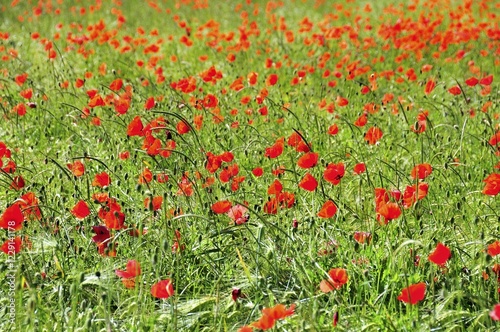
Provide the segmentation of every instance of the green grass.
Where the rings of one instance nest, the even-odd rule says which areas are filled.
[[[190,0],[176,8],[173,1],[154,1],[162,11],[130,1],[104,1],[98,10],[91,11],[92,1],[54,3],[51,12],[44,1],[42,15],[34,15],[37,2],[23,1],[12,7],[8,2],[0,8],[0,32],[9,34],[0,40],[0,114],[0,139],[12,153],[2,158],[4,168],[10,158],[18,166],[14,173],[0,172],[0,213],[31,191],[39,200],[40,218],[27,221],[15,235],[23,237],[23,248],[15,256],[12,270],[6,254],[0,253],[1,305],[0,330],[38,331],[233,331],[258,320],[264,307],[296,304],[295,314],[276,322],[275,331],[329,331],[336,311],[339,331],[461,331],[496,330],[498,325],[488,314],[499,301],[497,277],[492,269],[498,258],[487,255],[487,246],[500,238],[498,197],[483,194],[486,176],[496,172],[497,148],[488,142],[498,129],[500,42],[493,36],[500,20],[493,13],[499,4],[487,1],[488,11],[475,1],[467,15],[453,21],[450,14],[462,15],[464,2],[438,0],[439,8],[448,8],[442,17],[428,1],[415,8],[392,6],[401,12],[388,14],[389,1],[374,2],[371,13],[363,11],[367,2],[349,2],[338,8],[328,2],[293,1],[274,8],[265,1],[210,3],[207,8],[196,9]],[[419,181],[409,176],[414,165],[431,163],[428,195],[407,209],[398,201],[402,215],[384,225],[376,220],[374,188],[402,191]],[[116,199],[126,217],[123,229],[111,230],[111,243],[116,244],[116,258],[98,253],[92,227],[105,224],[93,195],[104,192]],[[144,125],[162,116],[165,128],[155,128],[153,135],[165,145],[170,138],[177,144],[168,158],[147,154],[142,137],[127,137],[127,126],[138,115]],[[295,204],[270,215],[263,209],[270,196],[267,189],[278,178],[286,192],[294,193]],[[299,132],[319,158],[318,165],[305,171],[296,165],[301,154],[286,143],[292,133]],[[96,89],[102,97],[118,98],[127,88],[132,90],[128,112],[119,115],[110,104],[89,109],[88,90]],[[236,226],[226,214],[214,214],[210,206],[222,199],[249,207],[249,222]],[[326,295],[318,286],[332,268],[346,268],[349,282]],[[114,273],[134,258],[142,267],[134,288],[128,290]],[[411,306],[396,299],[404,288],[419,282],[426,282],[425,300]],[[244,180],[235,191],[219,178],[223,168],[236,163]],[[322,177],[327,163],[345,163],[345,175],[336,187]],[[217,155],[230,150],[235,158],[211,174],[207,169],[207,151]],[[452,256],[443,268],[427,260],[439,241],[451,249]],[[163,300],[151,296],[151,285],[168,278],[172,280],[175,295]],[[470,87],[464,81],[472,76],[479,78],[494,75],[490,93],[481,94],[484,84]],[[213,109],[195,104],[209,93],[218,98],[219,121],[213,121]],[[165,173],[169,181],[140,184],[138,180],[146,166],[154,175]],[[194,76],[197,88],[188,94],[171,87],[171,83]],[[308,171],[320,182],[314,193],[299,188],[299,182]],[[265,150],[284,136],[284,152],[277,158],[265,158]],[[91,214],[80,221],[70,211],[80,199],[88,204]],[[380,110],[369,116],[365,127],[353,125],[369,102]],[[368,145],[363,136],[374,125],[384,132],[377,145]],[[338,209],[331,219],[316,216],[326,200],[334,201]],[[19,116],[13,107],[29,102],[19,94],[30,87],[34,91],[25,115]],[[96,173],[107,172],[113,182],[105,189],[92,185]],[[411,130],[423,110],[429,111],[426,130],[419,134]],[[213,65],[223,76],[212,84],[199,76]],[[146,197],[163,196],[161,208],[155,212],[143,205]],[[86,166],[83,176],[75,177],[66,165],[79,159]],[[414,22],[388,39],[381,34],[399,23]],[[358,244],[352,236],[357,231],[372,232],[371,242]],[[178,193],[183,175],[194,191],[190,197]],[[463,36],[447,45],[426,39],[438,36]],[[17,191],[10,186],[15,176],[22,176],[26,185]],[[426,19],[440,22],[430,34],[425,25],[415,23]],[[310,31],[299,32],[304,16],[314,24]],[[51,41],[57,57],[50,59],[43,40]],[[239,77],[243,77],[243,89],[235,92],[230,86]],[[177,230],[184,250],[172,252]],[[353,166],[365,162],[367,171],[355,176]],[[238,287],[245,296],[233,302],[230,292]],[[11,324],[8,304],[15,299],[15,321]],[[192,129],[181,136],[176,127],[182,121]],[[118,77],[125,85],[117,92],[109,86]],[[269,74],[278,74],[278,84],[265,86]],[[431,78],[438,84],[428,95],[423,90]],[[84,79],[86,73],[93,73],[80,89],[74,85],[77,78]],[[288,42],[280,25],[294,33],[294,42]],[[157,100],[151,111],[143,108],[149,96]],[[298,85],[290,83],[303,69],[307,73]],[[210,20],[219,24],[218,29],[199,29]],[[454,96],[447,90],[459,84],[464,93]],[[255,86],[246,81],[250,72],[259,74]],[[14,78],[27,72],[27,81],[20,87]],[[188,34],[194,45],[187,47],[178,40]],[[362,86],[371,88],[374,74],[377,88],[362,95]],[[326,134],[334,122],[340,129],[336,136]],[[269,92],[260,105],[256,99],[265,87]],[[195,115],[204,117],[201,129],[195,129]],[[265,169],[261,178],[251,174],[256,166]],[[348,98],[348,106],[339,107],[336,97]],[[283,65],[265,68],[266,58]],[[0,238],[2,243],[13,235],[5,229]],[[385,94],[394,94],[394,100],[383,104]],[[417,79],[411,80],[406,73],[413,68]],[[216,177],[212,186],[203,186],[209,177]],[[15,289],[6,281],[15,273]],[[118,158],[125,150],[131,154],[128,160]],[[286,169],[282,175],[272,174],[279,167]],[[237,58],[232,63],[226,59],[230,52]],[[250,96],[249,104],[240,103],[243,96]],[[99,117],[101,126],[92,124],[93,117]],[[476,31],[478,36],[467,40],[465,36]],[[320,106],[333,104],[333,113]],[[485,112],[481,111],[486,102],[493,103]],[[173,18],[176,14],[190,32]],[[146,51],[156,43],[158,52]],[[456,58],[460,50],[466,51],[462,59]],[[268,115],[258,113],[266,105]],[[135,228],[140,236],[129,236]],[[116,20],[122,14],[125,24]]]

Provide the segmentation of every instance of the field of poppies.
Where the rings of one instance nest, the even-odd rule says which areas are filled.
[[[493,0],[416,0],[394,4],[390,1],[333,1],[85,0],[13,0],[0,3],[0,249],[0,330],[5,331],[355,331],[493,331],[499,329],[500,311],[500,111],[500,2]]]

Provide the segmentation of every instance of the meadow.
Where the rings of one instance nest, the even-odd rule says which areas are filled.
[[[496,331],[500,323],[500,207],[497,195],[500,191],[500,2],[492,0],[328,1],[90,0],[13,0],[0,3],[0,281],[0,331]]]

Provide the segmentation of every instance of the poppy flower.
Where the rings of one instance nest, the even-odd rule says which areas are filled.
[[[426,83],[425,89],[424,91],[426,95],[429,95],[434,89],[436,85],[435,81],[431,79]]]
[[[268,187],[267,194],[271,195],[273,194],[277,194],[279,193],[283,190],[283,186],[279,180],[275,179],[272,184]]]
[[[273,86],[277,83],[278,79],[278,75],[274,74],[271,74],[267,77],[266,82],[266,86]]]
[[[330,218],[334,216],[337,210],[337,208],[335,204],[331,200],[327,200],[323,205],[321,209],[317,214],[318,217],[323,218]]]
[[[90,210],[87,204],[84,200],[79,200],[76,205],[72,208],[71,213],[78,219],[83,219],[89,215],[90,214]]]
[[[479,82],[480,85],[487,86],[491,85],[493,81],[493,75],[488,75],[490,76],[487,76],[481,79]]]
[[[359,163],[355,165],[353,169],[353,172],[357,175],[364,173],[366,170],[366,165],[363,163]]]
[[[222,214],[226,213],[231,209],[232,203],[229,201],[227,200],[223,200],[225,201],[219,201],[213,204],[212,204],[211,208],[214,213],[218,214]]]
[[[391,220],[397,219],[401,214],[401,210],[398,204],[393,202],[388,202],[390,203],[382,203],[378,205],[377,204],[376,210],[377,214],[378,214],[377,218],[378,220],[380,216],[384,218],[383,223],[386,224]]]
[[[453,95],[460,95],[462,91],[461,90],[459,86],[457,85],[458,86],[454,86],[449,89],[448,90],[449,93]]]
[[[144,109],[146,110],[150,110],[151,109],[155,106],[155,102],[154,97],[148,97],[144,105]]]
[[[133,119],[129,124],[127,128],[127,136],[131,137],[134,136],[144,136],[143,130],[144,126],[139,115],[133,118]]]
[[[284,137],[280,138],[272,145],[272,146],[265,148],[265,152],[264,156],[267,157],[271,158],[271,159],[279,157],[283,152],[284,148]]]
[[[191,129],[190,127],[185,121],[181,120],[177,123],[176,127],[176,131],[177,129],[178,134],[182,135],[188,133]]]
[[[417,185],[407,186],[403,194],[403,205],[406,209],[410,207],[419,200],[423,199],[427,194],[428,192],[428,184],[423,182],[421,182]]]
[[[233,301],[236,302],[238,298],[246,298],[246,295],[241,292],[241,289],[237,288],[233,289],[231,294],[232,298]]]
[[[252,170],[252,174],[257,177],[259,177],[263,175],[263,169],[261,167],[257,167]]]
[[[297,162],[297,166],[301,168],[306,169],[314,167],[317,163],[318,159],[318,154],[316,153],[311,152],[307,152],[299,158]]]
[[[328,130],[328,134],[333,136],[334,135],[338,134],[339,130],[338,126],[336,125],[338,124],[331,124],[333,125],[329,126]]]
[[[162,280],[155,284],[151,287],[151,292],[152,296],[161,299],[166,299],[173,295],[174,295],[174,290],[173,285],[171,279],[164,279],[166,280]]]
[[[251,324],[251,326],[258,329],[265,330],[271,329],[274,325],[276,320],[283,319],[294,314],[295,312],[295,304],[292,304],[288,309],[282,304],[278,304],[273,307],[269,308],[264,308],[262,311],[262,317],[257,321]]]
[[[494,310],[490,311],[489,315],[492,319],[496,321],[500,320],[500,304],[496,304],[493,309]]]
[[[237,330],[237,332],[252,332],[253,330],[254,329],[250,326],[246,325],[242,327]]]
[[[478,78],[472,77],[466,80],[465,79],[465,83],[469,86],[472,87],[478,84],[479,82]]]
[[[22,241],[20,236],[16,236],[15,238],[11,239],[7,239],[2,245],[0,249],[1,250],[6,254],[9,255],[14,255],[20,252],[21,250]]]
[[[12,230],[12,229],[16,230],[20,230],[22,227],[24,219],[24,216],[19,205],[20,204],[13,204],[5,210],[0,219],[0,228]]]
[[[305,190],[309,191],[313,191],[317,188],[318,184],[317,180],[314,177],[314,176],[309,173],[306,173],[305,175],[299,183],[299,187]]]
[[[111,83],[109,88],[113,91],[118,91],[122,88],[123,84],[123,82],[120,78],[116,79]]]
[[[140,263],[135,260],[130,260],[127,262],[126,269],[124,270],[115,270],[115,274],[119,277],[128,279],[138,277],[141,273]]]
[[[145,198],[144,203],[145,208],[149,209],[153,211],[156,211],[161,209],[163,202],[163,196],[155,196],[151,199],[150,197]]]
[[[500,241],[496,240],[496,241],[488,245],[487,249],[487,253],[491,256],[495,256],[500,254]]]
[[[342,268],[335,268],[328,271],[329,278],[321,281],[320,286],[321,291],[325,293],[327,293],[335,289],[340,289],[343,285],[347,283],[348,279],[348,275],[346,270]]]
[[[345,169],[344,164],[341,162],[337,164],[329,163],[323,173],[323,178],[334,185],[338,185],[340,182],[345,173]]]
[[[72,173],[75,177],[80,177],[85,173],[85,169],[84,165],[81,161],[77,160],[73,163],[68,163],[67,166],[68,168]]]
[[[438,243],[434,251],[429,255],[428,259],[433,263],[439,266],[444,266],[445,264],[451,256],[451,252],[449,248],[441,243]]]
[[[414,179],[418,179],[422,180],[424,179],[432,173],[432,167],[431,165],[427,163],[422,163],[424,164],[419,164],[414,167],[411,172],[411,177]]]
[[[417,304],[419,302],[424,299],[425,295],[426,288],[426,284],[423,282],[422,282],[415,284],[411,285],[408,287],[403,289],[397,299],[400,301],[407,303],[413,304]]]
[[[125,215],[123,212],[114,210],[115,211],[111,211],[107,212],[104,218],[104,221],[106,225],[109,229],[119,230],[124,228]]]
[[[364,139],[371,145],[374,145],[382,138],[383,134],[380,128],[376,127],[373,127],[369,128],[365,135]]]
[[[237,205],[231,207],[227,212],[228,217],[232,219],[235,223],[236,225],[240,225],[243,224],[248,221],[249,217],[248,212],[248,208],[242,205],[239,204],[235,204]]]
[[[110,185],[111,183],[111,179],[107,173],[105,172],[101,172],[103,173],[96,174],[93,180],[92,185],[93,186],[104,188]]]
[[[482,181],[486,183],[486,184],[481,193],[492,196],[496,196],[500,191],[500,174],[496,173],[493,173],[488,176],[485,180]]]

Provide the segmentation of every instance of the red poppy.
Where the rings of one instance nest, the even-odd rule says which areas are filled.
[[[338,134],[339,129],[337,125],[338,124],[332,124],[328,129],[328,134],[333,136],[334,135]]]
[[[149,110],[153,108],[155,106],[155,102],[154,97],[149,97],[146,101],[144,107],[145,110]]]
[[[449,89],[448,90],[449,93],[453,95],[460,95],[462,91],[461,90],[459,86],[457,85],[455,86],[454,86]]]
[[[487,253],[491,256],[495,256],[500,254],[500,241],[496,240],[496,241],[488,245],[487,249]]]
[[[79,200],[76,205],[72,208],[71,213],[78,219],[83,219],[89,215],[90,214],[90,210],[87,204],[84,200]]]
[[[222,214],[226,213],[231,209],[232,205],[232,204],[230,201],[226,200],[222,201],[219,201],[213,204],[212,204],[211,208],[214,213],[218,214]]]
[[[267,194],[271,195],[274,194],[278,194],[283,190],[283,186],[279,180],[275,179],[271,185],[269,187],[267,191]]]
[[[94,186],[104,188],[110,185],[111,183],[111,179],[107,173],[106,172],[102,172],[100,173],[95,175],[94,180],[93,178],[92,186]]]
[[[181,120],[181,121],[178,122],[176,126],[176,131],[177,129],[178,134],[182,135],[188,133],[190,131],[190,127],[186,122]]]
[[[92,241],[98,244],[107,242],[110,237],[110,233],[107,227],[105,226],[92,226],[93,230],[96,234],[96,235],[92,237]]]
[[[5,210],[0,219],[0,228],[12,230],[13,229],[17,231],[21,229],[23,224],[24,218],[23,214],[19,205],[20,204],[13,204]]]
[[[369,128],[364,138],[370,145],[374,145],[382,138],[383,134],[380,128],[376,127],[372,127],[370,128]]]
[[[309,173],[306,173],[305,175],[299,183],[299,187],[305,190],[309,191],[313,191],[317,188],[318,184],[317,180]]]
[[[490,76],[487,76],[483,78],[479,81],[479,85],[480,84],[484,86],[488,86],[492,84],[493,80],[493,75],[488,75]]]
[[[387,203],[382,203],[378,205],[377,204],[376,211],[377,213],[384,218],[384,224],[387,224],[390,220],[397,219],[401,214],[401,210],[398,204],[393,202],[389,202]]]
[[[338,185],[340,182],[345,173],[345,169],[344,164],[341,162],[337,164],[329,163],[324,171],[323,176],[325,180],[333,184],[334,185]]]
[[[306,169],[314,167],[317,163],[318,159],[318,154],[316,153],[311,152],[307,152],[299,158],[297,163],[298,167]]]
[[[479,82],[478,78],[472,77],[468,79],[464,82],[469,86],[472,87],[478,84]]]
[[[432,167],[431,165],[427,163],[422,163],[424,164],[419,164],[414,167],[411,172],[411,177],[414,179],[418,179],[422,180],[424,179],[432,173]]]
[[[262,317],[257,321],[251,324],[252,327],[263,330],[271,329],[274,325],[276,320],[283,319],[294,314],[295,312],[295,304],[292,304],[288,309],[282,304],[278,304],[273,307],[269,308],[264,308],[262,311]]]
[[[232,219],[235,223],[236,225],[240,225],[243,224],[248,221],[249,217],[248,210],[248,208],[242,205],[238,204],[236,205],[231,207],[227,212],[228,217]]]
[[[327,293],[335,289],[340,289],[343,285],[347,283],[348,279],[348,275],[346,270],[342,268],[335,268],[333,269],[332,269],[328,272],[329,278],[321,281],[320,286],[321,291],[325,293]]]
[[[433,263],[439,266],[444,266],[445,264],[451,256],[451,250],[446,246],[441,243],[438,243],[434,251],[429,255],[428,259]]]
[[[68,163],[67,166],[68,168],[72,173],[75,177],[79,177],[83,175],[85,173],[85,169],[84,165],[81,161],[77,160],[73,163]]]
[[[359,163],[355,165],[353,169],[353,172],[358,175],[364,173],[366,170],[366,165],[363,163]]]
[[[489,315],[492,319],[496,321],[500,320],[500,304],[496,304],[493,309],[494,310],[490,311]]]
[[[337,212],[337,208],[335,204],[331,200],[327,200],[323,205],[321,209],[317,214],[318,217],[323,218],[329,218],[333,217],[336,213]]]
[[[416,304],[422,300],[424,299],[425,295],[426,288],[426,284],[423,282],[419,282],[421,283],[414,284],[402,290],[401,294],[399,295],[397,299],[403,302],[412,304]]]
[[[417,185],[407,186],[403,194],[403,205],[406,209],[410,207],[419,200],[423,199],[427,194],[428,192],[428,184],[423,182],[421,182]]]
[[[173,295],[174,294],[174,290],[173,285],[171,279],[164,279],[166,280],[162,280],[155,284],[151,287],[151,292],[152,296],[158,298],[162,299],[166,299]]]
[[[2,250],[5,254],[10,255],[14,255],[20,252],[21,251],[22,241],[20,236],[17,236],[12,239],[9,239],[4,242],[1,247],[0,250]]]
[[[252,174],[257,177],[259,177],[263,175],[263,169],[261,167],[257,167],[252,170]]]
[[[127,128],[127,135],[131,137],[134,136],[144,136],[144,132],[143,131],[144,127],[140,117],[141,116],[137,116],[133,118],[133,119],[129,124]]]
[[[119,230],[124,228],[125,214],[122,212],[117,210],[113,210],[111,211],[110,211],[105,214],[104,221],[106,225],[109,229]]]
[[[155,196],[151,199],[150,197],[145,198],[144,203],[145,208],[149,209],[153,211],[157,211],[161,209],[163,202],[163,196]]]
[[[496,196],[499,192],[500,194],[500,174],[496,173],[493,173],[488,176],[485,180],[482,181],[486,183],[486,184],[482,191],[482,193],[487,195]]]
[[[115,270],[115,273],[118,277],[123,278],[128,278],[126,279],[134,278],[140,275],[141,273],[140,263],[135,260],[129,260],[126,266],[126,270]]]
[[[150,169],[146,167],[139,176],[138,183],[141,184],[149,183],[152,181],[153,177],[151,170],[148,170]]]
[[[426,95],[430,94],[433,90],[435,88],[436,84],[434,80],[430,79],[426,84],[425,91],[424,91]]]
[[[271,147],[265,148],[265,152],[264,156],[267,157],[271,158],[271,159],[279,157],[283,152],[284,148],[284,137],[282,137],[278,139],[277,140]]]
[[[117,91],[119,91],[122,87],[123,86],[123,82],[120,78],[116,78],[110,85],[110,89],[116,92]]]
[[[266,82],[266,86],[272,86],[276,84],[278,80],[278,75],[275,74],[271,74],[267,77]]]

